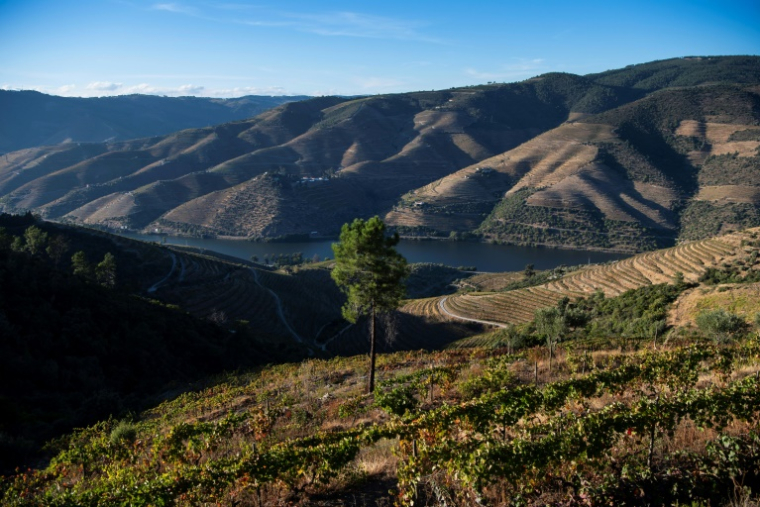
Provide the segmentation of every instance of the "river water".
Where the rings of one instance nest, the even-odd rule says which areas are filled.
[[[536,269],[550,269],[561,265],[570,266],[589,263],[597,263],[622,259],[629,255],[602,252],[502,245],[483,243],[428,240],[402,240],[396,248],[410,263],[423,262],[439,263],[451,266],[475,266],[479,272],[521,271],[528,264],[533,264]],[[165,244],[189,246],[218,252],[227,255],[247,260],[256,255],[261,262],[266,257],[301,252],[305,259],[333,257],[331,246],[336,240],[319,240],[304,242],[272,243],[235,240],[185,238],[127,233],[120,233],[126,237],[153,242],[163,242],[165,237]]]

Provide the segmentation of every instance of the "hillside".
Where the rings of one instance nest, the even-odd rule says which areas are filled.
[[[439,230],[444,223],[454,232],[476,231],[486,238],[510,243],[592,247],[625,250],[646,250],[670,245],[677,239],[702,239],[728,230],[760,225],[760,216],[755,191],[760,170],[760,96],[756,87],[705,85],[695,88],[659,91],[629,104],[599,114],[584,117],[542,134],[514,149],[472,165],[410,193],[385,218],[392,225]]]
[[[381,212],[407,191],[492,154],[501,152],[563,122],[573,105],[598,92],[598,87],[577,76],[556,75],[532,83],[354,99],[324,98],[288,104],[250,120],[205,129],[184,131],[167,137],[101,145],[64,146],[10,153],[0,166],[2,200],[6,210],[36,209],[46,217],[107,226],[248,237],[273,237],[292,234],[333,233],[349,218]],[[609,91],[608,101],[617,101],[615,90]],[[604,109],[592,104],[586,104],[588,110]]]
[[[121,238],[97,231],[39,221],[32,216],[0,215],[0,471],[0,502],[4,505],[195,505],[212,500],[221,505],[275,506],[284,502],[333,506],[372,504],[468,503],[473,498],[504,504],[633,504],[670,505],[687,502],[717,505],[729,496],[752,502],[760,492],[758,441],[760,353],[757,337],[760,229],[745,230],[639,255],[614,263],[518,273],[476,274],[432,264],[414,265],[407,292],[417,297],[380,326],[383,336],[395,336],[378,357],[378,392],[363,394],[367,370],[365,328],[340,319],[341,295],[329,278],[329,262],[279,268]],[[552,315],[561,319],[560,328],[545,326]]]
[[[162,278],[173,262],[160,247],[38,222],[32,216],[0,216],[0,420],[0,470],[2,474],[18,465],[36,463],[43,443],[77,427],[90,424],[107,417],[141,409],[149,401],[203,377],[243,367],[300,356],[295,345],[282,344],[277,350],[269,343],[282,339],[266,330],[228,323],[224,328],[207,319],[200,319],[149,297],[154,283]]]
[[[231,99],[220,99],[189,97],[172,98],[149,95],[135,95],[94,98],[69,98],[48,95],[33,91],[20,91],[0,90],[0,108],[3,112],[0,122],[0,154],[33,147],[66,143],[97,143],[105,141],[117,141],[168,134],[182,129],[203,127],[248,118],[285,103],[310,98],[306,96],[247,96]]]
[[[624,328],[644,319],[658,319],[686,285],[657,285],[589,305],[569,305],[565,312],[577,319],[550,360],[541,335],[530,325],[513,330],[506,347],[386,354],[378,358],[379,387],[374,395],[363,394],[367,357],[318,359],[267,367],[210,381],[128,417],[105,420],[59,439],[50,446],[57,453],[47,466],[0,478],[0,500],[5,505],[195,505],[213,500],[217,505],[273,506],[285,503],[328,506],[371,505],[457,505],[479,503],[506,505],[724,505],[727,498],[752,506],[760,492],[758,441],[760,349],[753,328],[737,326],[729,342],[704,329],[671,330],[666,342],[653,346],[650,337],[626,336]]]
[[[184,234],[260,239],[304,235],[334,236],[345,221],[378,214],[403,234],[482,238],[490,241],[637,251],[672,245],[676,239],[699,239],[739,227],[760,225],[754,182],[758,174],[760,61],[757,57],[715,57],[666,60],[588,76],[552,73],[521,82],[358,98],[323,97],[284,105],[247,120],[132,141],[37,148],[10,153],[0,159],[0,209],[14,212],[32,210],[49,219],[96,226]]]
[[[751,253],[755,250],[745,245],[753,244],[760,230],[751,229],[744,231],[699,241],[687,242],[672,248],[640,254],[620,261],[577,269],[567,274],[548,273],[542,278],[537,277],[536,283],[528,283],[529,287],[509,290],[483,291],[476,286],[475,290],[409,302],[400,311],[439,320],[457,320],[482,323],[502,327],[512,324],[520,324],[532,321],[537,310],[555,305],[564,298],[571,300],[591,297],[598,293],[608,297],[618,296],[628,291],[663,283],[670,283],[681,275],[685,282],[695,282],[711,270],[736,262],[748,269],[755,269],[758,257]],[[492,275],[487,280],[487,284],[498,288],[497,275]],[[507,274],[507,282],[514,282],[514,274]],[[465,284],[470,286],[477,283],[475,279]]]
[[[0,473],[39,461],[43,443],[72,429],[141,409],[147,404],[218,373],[308,357],[365,353],[368,341],[365,320],[351,326],[340,317],[344,297],[330,278],[329,265],[321,264],[276,270],[272,267],[178,247],[171,248],[82,228],[44,222],[30,215],[16,216],[0,214],[0,419]],[[413,315],[401,314],[380,324],[385,339],[379,345],[379,351],[436,349],[481,331],[480,326],[431,322]],[[458,270],[437,266],[419,266],[409,282],[416,292],[434,291],[457,277]],[[109,255],[113,261],[109,269],[104,264]]]

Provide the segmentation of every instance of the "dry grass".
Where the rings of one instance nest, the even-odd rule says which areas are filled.
[[[754,317],[760,310],[760,282],[751,284],[731,285],[726,284],[709,287],[700,287],[689,290],[682,294],[673,306],[668,318],[668,325],[680,327],[694,325],[697,317],[703,310],[722,309],[742,317],[750,324],[754,322]]]
[[[760,188],[737,185],[720,185],[718,186],[705,186],[701,187],[695,199],[699,200],[730,203],[744,203],[755,204],[760,203]]]
[[[691,162],[696,165],[701,165],[709,155],[722,155],[735,153],[741,157],[751,157],[756,156],[757,150],[760,146],[760,141],[729,141],[730,137],[737,131],[750,130],[760,130],[760,127],[748,125],[703,122],[694,120],[684,120],[675,131],[675,135],[693,137],[703,140],[708,143],[704,149],[697,151],[690,152],[689,157]]]
[[[462,287],[470,287],[480,291],[498,291],[513,283],[524,280],[524,274],[520,272],[507,272],[503,273],[484,273],[478,274],[461,281]]]
[[[398,455],[394,454],[394,450],[398,445],[398,439],[381,439],[374,444],[368,447],[362,448],[356,458],[356,466],[369,476],[385,478],[395,478],[397,466],[399,461]]]

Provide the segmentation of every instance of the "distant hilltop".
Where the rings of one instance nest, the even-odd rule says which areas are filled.
[[[158,231],[174,235],[226,236],[250,239],[336,233],[344,222],[377,214],[403,235],[640,252],[671,245],[682,239],[699,239],[760,223],[760,57],[752,56],[675,58],[584,76],[554,72],[520,82],[356,98],[322,97],[278,105],[251,118],[143,139],[37,147],[10,153],[0,159],[0,210],[14,212],[30,210],[50,219],[100,227]],[[203,104],[207,107],[230,108],[205,99],[184,98],[171,104]],[[82,116],[82,129],[91,122]]]
[[[0,90],[0,110],[4,113],[0,117],[0,153],[46,145],[53,145],[70,142],[85,143],[109,142],[168,134],[183,129],[204,127],[252,117],[266,110],[288,102],[310,98],[306,96],[246,96],[230,99],[187,97],[167,97],[137,94],[95,98],[74,98],[54,96],[27,90],[18,91]]]

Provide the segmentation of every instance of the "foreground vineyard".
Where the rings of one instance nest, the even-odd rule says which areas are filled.
[[[439,298],[437,302],[430,300],[409,303],[401,310],[412,314],[451,320],[455,319],[474,320],[500,325],[525,323],[532,320],[536,310],[554,305],[565,296],[574,299],[589,296],[599,291],[608,296],[616,296],[629,290],[653,284],[670,282],[682,275],[685,281],[695,281],[709,269],[738,257],[749,257],[749,252],[743,250],[742,245],[757,236],[758,229],[738,232],[711,239],[687,243],[668,249],[645,253],[623,260],[603,265],[596,265],[574,271],[562,277],[539,286],[500,292],[471,292]]]
[[[555,380],[538,387],[525,372],[521,356],[451,353],[383,355],[379,366],[385,381],[373,400],[360,394],[363,358],[310,361],[297,365],[275,367],[177,398],[143,414],[136,422],[107,421],[58,443],[64,448],[45,470],[31,471],[3,480],[3,505],[194,505],[211,502],[220,505],[273,505],[321,494],[339,503],[340,490],[351,490],[369,479],[366,457],[377,450],[395,447],[395,459],[385,452],[385,474],[395,474],[396,501],[405,506],[423,498],[439,504],[502,503],[558,500],[595,504],[627,500],[668,505],[694,496],[708,500],[725,495],[742,466],[756,467],[760,462],[757,450],[760,391],[757,374],[760,346],[754,338],[727,347],[701,346],[623,355],[597,354],[591,358],[591,373],[573,376],[568,359]],[[671,455],[669,451],[698,427],[702,431],[685,454]],[[689,466],[698,466],[684,475],[677,474]],[[623,471],[614,465],[625,461]]]
[[[141,414],[114,410],[88,420],[101,422],[47,443],[49,461],[0,479],[0,505],[328,505],[603,505],[722,505],[732,495],[750,506],[760,492],[760,313],[749,303],[760,280],[758,231],[748,231],[607,265],[577,269],[472,277],[469,289],[481,284],[515,290],[464,293],[409,301],[404,313],[378,325],[385,337],[398,327],[397,342],[384,349],[448,348],[442,351],[380,354],[377,366],[378,391],[366,395],[366,356],[314,359],[234,373],[183,385],[171,384]],[[232,343],[241,354],[263,358],[311,349],[314,353],[365,352],[364,329],[330,316],[339,307],[325,284],[330,272],[323,264],[274,271],[170,249],[146,276],[148,293],[167,299],[174,296],[194,313],[222,324],[226,330],[204,323],[235,343],[253,326],[261,332],[254,341],[261,350]],[[427,265],[413,285],[421,294],[440,283],[433,274],[444,273],[443,286],[460,274]],[[514,326],[495,320],[507,305],[523,324]],[[24,452],[23,442],[0,435],[0,448]],[[480,326],[471,320],[503,326],[481,336],[471,336]],[[678,308],[683,314],[676,327],[667,316]],[[562,326],[549,328],[550,318]]]

